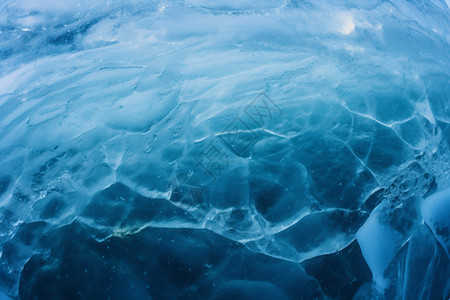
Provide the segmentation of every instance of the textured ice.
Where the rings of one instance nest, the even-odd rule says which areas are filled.
[[[294,1],[206,1],[202,0],[162,1],[60,1],[4,0],[0,5],[0,297],[31,299],[175,299],[448,299],[450,295],[450,32],[450,8],[445,1]]]

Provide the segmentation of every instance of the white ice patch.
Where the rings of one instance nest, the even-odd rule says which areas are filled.
[[[342,34],[347,35],[348,35],[353,32],[355,28],[355,25],[352,14],[348,12],[338,12],[333,16],[329,24],[330,28],[332,31],[336,31]]]

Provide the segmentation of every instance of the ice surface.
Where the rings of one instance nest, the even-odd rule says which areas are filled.
[[[353,299],[383,298],[390,299],[447,299],[450,294],[449,240],[450,136],[450,9],[445,1],[295,1],[195,1],[55,1],[7,0],[0,3],[0,295],[22,299],[131,297],[138,299],[208,298]]]
[[[439,241],[449,257],[450,257],[450,217],[449,213],[450,207],[450,189],[447,189],[434,194],[427,198],[424,203],[422,207],[422,214],[423,218],[426,223],[430,228],[438,241]]]

